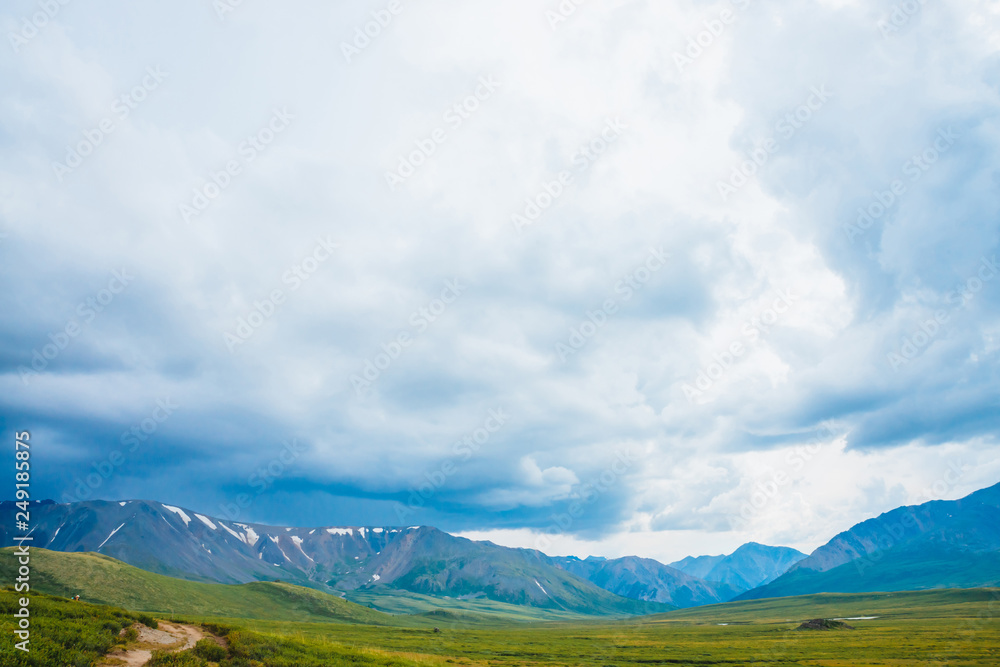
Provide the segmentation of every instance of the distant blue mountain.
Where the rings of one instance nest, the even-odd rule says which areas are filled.
[[[743,545],[730,555],[688,557],[669,565],[692,576],[711,582],[720,582],[739,592],[746,591],[770,582],[782,575],[793,565],[806,557],[803,553],[788,547],[775,547],[751,542]]]
[[[914,506],[904,506],[858,524],[830,540],[773,582],[742,594],[736,599],[753,599],[825,592],[859,592],[927,589],[942,587],[966,587],[995,586],[1000,584],[1000,483],[954,501],[933,501]]]
[[[746,589],[736,589],[724,583],[705,581],[654,560],[631,556],[613,559],[589,557],[582,560],[575,557],[549,558],[553,564],[587,580],[606,590],[628,598],[666,603],[679,607],[687,607],[724,602]]]

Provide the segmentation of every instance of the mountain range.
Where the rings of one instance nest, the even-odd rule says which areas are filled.
[[[791,566],[808,556],[797,550],[786,547],[773,547],[751,542],[743,545],[730,555],[688,557],[669,565],[694,577],[727,585],[738,591],[746,591],[771,582],[787,571]]]
[[[627,598],[665,603],[678,607],[688,607],[727,601],[746,589],[740,589],[718,582],[703,580],[651,559],[630,556],[616,559],[563,557],[549,558],[554,565],[594,584],[601,588]]]
[[[936,501],[896,509],[853,526],[807,556],[793,549],[748,543],[728,555],[688,557],[670,564],[633,556],[616,558],[549,556],[537,550],[509,548],[454,536],[429,526],[387,527],[282,527],[224,520],[153,501],[90,501],[66,504],[35,500],[31,506],[34,546],[65,552],[97,552],[153,573],[199,582],[237,584],[276,580],[309,587],[388,610],[401,599],[495,602],[571,614],[608,615],[644,614],[722,602],[829,592],[865,592],[996,585],[1000,580],[1000,483],[956,501]],[[13,545],[14,502],[0,501],[0,547]]]
[[[653,560],[631,557],[614,559],[551,557],[532,549],[514,549],[457,537],[428,526],[390,527],[336,527],[314,528],[280,527],[218,519],[183,508],[150,501],[137,500],[116,502],[92,501],[64,504],[43,501],[31,505],[34,545],[56,551],[101,553],[151,572],[195,581],[233,584],[279,580],[308,586],[336,594],[387,594],[401,592],[457,599],[484,599],[576,613],[637,614],[725,601],[750,588],[704,580]],[[0,545],[12,545],[14,503],[0,502]],[[785,548],[775,548],[775,562],[787,560]],[[758,545],[757,556],[766,560],[769,548]]]
[[[862,592],[994,586],[1000,581],[1000,483],[953,501],[932,501],[920,505],[900,507],[858,524],[839,534],[770,583],[741,594],[737,599],[753,599],[799,595],[818,592]]]

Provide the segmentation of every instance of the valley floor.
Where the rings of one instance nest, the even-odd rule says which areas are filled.
[[[490,631],[442,625],[439,633],[421,629],[388,630],[357,626],[332,628],[314,624],[288,624],[255,621],[241,624],[261,633],[297,638],[321,652],[324,645],[338,645],[422,659],[423,664],[540,665],[558,666],[739,665],[893,666],[906,665],[1000,665],[1000,621],[980,621],[974,618],[953,618],[850,621],[856,630],[798,631],[799,622],[726,625],[686,622],[656,623],[621,623],[605,625],[536,627]]]
[[[326,667],[332,665],[395,667],[423,665],[557,666],[636,667],[654,665],[739,665],[854,667],[918,665],[983,666],[1000,664],[1000,589],[900,593],[820,595],[723,604],[622,621],[521,623],[499,620],[496,626],[483,625],[481,617],[470,621],[458,615],[442,616],[436,626],[387,627],[353,623],[287,621],[250,618],[177,617],[170,614],[156,614],[164,628],[181,622],[204,627],[207,634],[223,635],[226,657],[211,662],[193,652],[172,655],[150,665],[187,665],[193,667]],[[85,608],[94,621],[89,629],[81,626],[81,641],[96,642],[92,635],[104,627],[112,634],[133,620],[129,613],[43,595],[38,609],[55,621],[68,612],[79,621]],[[845,618],[854,630],[798,631],[801,621],[813,618]],[[26,660],[3,648],[0,665],[61,665],[65,662]],[[39,620],[39,640],[56,625]],[[13,592],[0,592],[0,607],[9,607]],[[0,618],[0,629],[9,636],[9,617]]]

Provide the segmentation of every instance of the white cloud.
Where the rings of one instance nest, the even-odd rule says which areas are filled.
[[[158,444],[117,472],[98,494],[137,489],[207,512],[274,457],[284,439],[296,436],[311,449],[275,483],[282,493],[256,502],[326,523],[382,523],[382,508],[452,456],[454,445],[500,405],[512,418],[428,501],[445,528],[539,529],[606,469],[618,446],[631,446],[645,454],[573,531],[604,549],[646,549],[675,533],[687,551],[714,551],[748,537],[807,546],[868,512],[911,499],[952,449],[977,462],[994,446],[999,279],[958,308],[947,297],[996,251],[997,65],[991,54],[999,17],[991,3],[926,5],[899,33],[884,38],[876,24],[892,5],[752,3],[681,73],[673,59],[727,3],[585,5],[553,32],[537,2],[519,1],[458,7],[437,1],[410,5],[348,66],[339,47],[379,4],[339,7],[308,1],[293,11],[245,3],[222,22],[204,4],[85,13],[68,9],[21,51],[0,60],[0,197],[5,321],[0,330],[5,412],[54,434],[60,445],[48,493],[57,496],[168,393],[184,406],[157,434]],[[768,462],[825,424],[841,444],[822,455],[828,482],[803,477],[752,526],[726,532]],[[154,64],[170,75],[61,185],[51,167]],[[884,217],[851,244],[844,227],[946,126],[962,135]],[[25,388],[18,372],[123,265],[136,280]],[[716,187],[821,84],[833,93],[736,193],[723,202]],[[905,366],[894,372],[886,360],[928,315],[945,306],[950,322]],[[242,170],[190,225],[177,209],[233,158]],[[518,235],[510,219],[565,169],[573,180],[534,224]],[[393,193],[384,175],[440,126],[447,139]],[[610,298],[619,308],[564,364],[554,348]],[[286,298],[232,354],[224,339],[276,289]],[[283,276],[306,258],[320,235],[341,247],[296,289]],[[239,147],[286,106],[295,118],[251,161]],[[491,75],[501,85],[456,128],[443,114]],[[661,245],[671,260],[627,299],[617,287]],[[692,402],[683,393],[735,343],[745,350]],[[348,517],[320,516],[313,493],[361,499]],[[626,127],[597,157],[573,161],[617,117]],[[362,398],[350,381],[383,353],[391,356]],[[444,281],[458,279],[468,288],[439,314],[435,309]],[[1,19],[12,26],[34,5],[19,3]],[[780,292],[794,296],[792,305],[768,321]],[[782,532],[799,517],[812,526],[801,535]],[[401,333],[411,342],[391,355]]]

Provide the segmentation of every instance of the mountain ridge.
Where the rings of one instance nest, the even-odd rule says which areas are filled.
[[[705,581],[657,561],[633,556],[614,559],[599,557],[552,557],[535,550],[510,548],[451,535],[430,526],[374,526],[288,527],[221,519],[184,508],[149,500],[109,501],[98,500],[67,504],[39,501],[32,504],[37,545],[58,551],[102,553],[151,572],[199,582],[235,584],[281,579],[339,595],[349,591],[378,593],[392,587],[416,594],[459,599],[480,597],[506,603],[578,612],[637,613],[663,610],[657,604],[684,607],[725,602],[751,586]],[[0,544],[12,545],[11,521],[0,521]],[[12,501],[1,501],[0,518],[15,510]]]
[[[551,564],[545,555],[533,550],[509,548],[450,535],[428,526],[296,528],[223,520],[186,509],[153,501],[90,501],[70,504],[33,504],[31,508],[36,546],[58,551],[100,553],[154,573],[195,581],[236,584],[279,579],[333,593],[398,589],[431,596],[484,598],[500,602],[576,613],[630,615],[669,610],[673,606],[618,596]],[[13,545],[13,502],[0,502],[0,545]]]
[[[679,607],[697,606],[727,601],[740,592],[726,585],[713,582],[707,582],[652,559],[630,556],[614,559],[597,558],[553,557],[555,565],[588,580],[605,589],[629,598],[667,603]]]
[[[715,556],[688,557],[669,565],[682,571],[710,582],[719,582],[741,591],[746,591],[771,582],[803,559],[807,558],[806,554],[789,547],[777,547],[765,545],[755,542],[749,542],[742,545],[731,554]]]
[[[895,508],[845,529],[807,556],[794,549],[749,542],[727,555],[689,557],[667,564],[634,555],[620,558],[549,556],[537,550],[511,548],[452,535],[429,526],[288,527],[224,520],[155,501],[90,501],[68,504],[33,501],[31,507],[36,546],[67,552],[91,551],[104,554],[148,571],[200,582],[243,583],[278,579],[339,595],[418,595],[433,599],[480,599],[569,613],[631,615],[738,600],[826,593],[919,590],[928,588],[993,586],[1000,583],[1000,483],[955,500],[938,500]],[[0,501],[0,545],[13,545],[14,501]]]
[[[879,590],[920,590],[947,585],[967,587],[996,585],[1000,580],[1000,483],[955,500],[935,500],[917,505],[902,506],[861,522],[838,534],[772,582],[738,595],[736,601],[824,592],[867,592]]]

